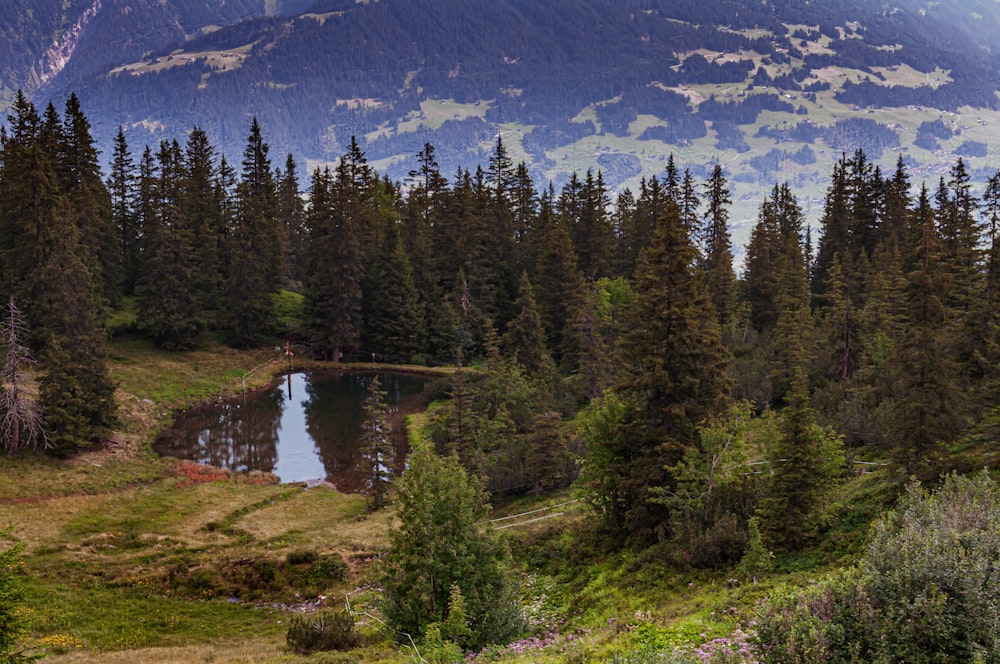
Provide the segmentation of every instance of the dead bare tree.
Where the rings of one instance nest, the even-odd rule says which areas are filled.
[[[44,426],[43,416],[38,400],[38,391],[34,376],[34,368],[37,364],[23,340],[28,337],[28,330],[22,314],[11,297],[0,321],[0,416],[0,445],[14,458],[26,447],[48,447],[50,438]]]

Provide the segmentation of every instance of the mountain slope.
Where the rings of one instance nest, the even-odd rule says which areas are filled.
[[[98,0],[76,12],[94,11],[57,76],[37,87],[36,99],[48,102],[77,91],[103,145],[122,124],[133,146],[183,134],[197,123],[231,156],[239,155],[252,116],[260,119],[275,154],[292,153],[310,166],[336,159],[354,134],[380,171],[404,180],[424,142],[433,142],[444,172],[483,163],[499,131],[516,158],[528,161],[538,182],[563,183],[570,171],[600,168],[611,186],[619,188],[660,172],[670,151],[696,175],[705,176],[712,162],[721,161],[734,181],[739,217],[752,217],[761,191],[784,178],[805,191],[807,211],[820,196],[834,158],[859,147],[888,168],[901,153],[919,179],[937,177],[960,153],[982,180],[994,164],[997,147],[991,128],[1000,124],[998,60],[1000,49],[1000,4],[994,0],[958,0],[946,3],[917,0],[781,0],[751,5],[733,0],[413,0],[286,2],[251,0],[205,3]],[[8,91],[32,77],[4,73],[3,83]],[[60,21],[45,24],[73,25],[69,9]]]

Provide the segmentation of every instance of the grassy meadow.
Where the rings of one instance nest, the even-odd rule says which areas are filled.
[[[166,353],[141,340],[122,334],[111,343],[111,373],[118,386],[119,426],[105,446],[64,460],[36,452],[15,460],[0,456],[0,520],[26,545],[22,558],[27,595],[23,644],[50,663],[128,662],[387,662],[418,661],[403,639],[379,625],[375,590],[370,587],[378,557],[388,549],[395,506],[371,513],[363,496],[341,494],[328,485],[282,484],[264,473],[236,473],[154,455],[151,446],[156,433],[169,425],[173,413],[189,406],[271,384],[289,365],[280,347],[240,352],[209,342],[195,351]],[[848,481],[830,508],[829,522],[837,524],[813,551],[776,560],[777,573],[759,583],[738,582],[730,569],[714,572],[684,569],[668,561],[669,553],[658,547],[642,552],[617,549],[601,537],[585,502],[573,490],[497,501],[494,517],[514,552],[529,629],[521,641],[475,655],[474,662],[603,662],[627,651],[701,645],[732,633],[775,586],[805,584],[830,569],[849,563],[862,548],[870,520],[893,503],[899,486],[876,471]],[[353,651],[295,655],[285,645],[290,620],[321,608],[339,609],[350,603],[364,644]],[[971,441],[957,452],[973,468],[996,461],[982,457],[983,446]],[[425,414],[411,417],[411,437],[418,438]]]

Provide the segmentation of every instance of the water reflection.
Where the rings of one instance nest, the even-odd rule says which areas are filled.
[[[356,465],[360,457],[358,449],[364,415],[364,401],[373,373],[314,372],[289,374],[276,388],[255,392],[228,402],[209,404],[188,410],[177,417],[173,426],[155,441],[154,448],[158,453],[240,471],[258,470],[274,472],[284,483],[322,478],[334,483],[341,491],[360,491],[364,482],[364,473]],[[404,417],[425,407],[422,391],[427,378],[419,375],[379,373],[380,379],[387,394],[397,470],[402,466],[407,447]]]

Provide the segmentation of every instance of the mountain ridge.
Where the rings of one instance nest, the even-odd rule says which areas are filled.
[[[65,66],[50,82],[29,89],[38,103],[78,93],[105,154],[119,125],[134,146],[182,135],[196,125],[206,130],[228,156],[238,156],[251,119],[258,116],[276,155],[290,153],[310,167],[335,161],[354,135],[379,171],[403,182],[424,142],[435,144],[444,173],[485,164],[497,134],[502,134],[514,157],[528,162],[535,179],[561,186],[572,172],[599,168],[612,188],[620,190],[661,171],[666,154],[675,153],[680,165],[703,177],[717,160],[733,175],[738,218],[751,218],[761,195],[776,179],[785,178],[805,189],[807,214],[839,152],[862,148],[886,167],[901,155],[918,177],[935,178],[961,154],[981,182],[996,164],[998,147],[990,128],[999,124],[1000,3],[995,0],[961,0],[947,5],[919,0],[744,3],[643,0],[568,2],[418,0],[265,2],[261,0],[203,3],[196,10],[180,2],[98,0],[72,4],[62,18],[63,31],[93,9]],[[32,78],[2,73],[6,100],[16,85]],[[946,125],[936,138],[920,130],[937,121]],[[9,11],[0,13],[0,27],[10,22]]]

